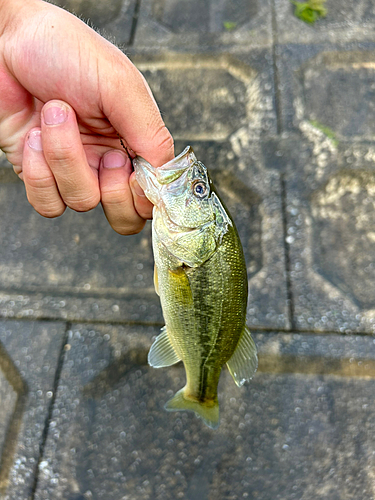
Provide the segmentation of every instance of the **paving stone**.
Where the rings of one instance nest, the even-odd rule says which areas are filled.
[[[18,499],[25,500],[30,498],[38,462],[44,429],[54,388],[54,380],[66,326],[62,323],[0,321],[0,488],[0,498],[4,500]]]
[[[194,140],[224,140],[234,133],[245,127],[248,133],[254,137],[276,133],[276,114],[273,95],[273,73],[271,52],[266,50],[254,50],[248,53],[232,55],[216,53],[206,54],[194,54],[167,53],[160,55],[133,55],[132,60],[144,75],[154,94],[162,113],[164,121],[175,139]]]
[[[323,131],[306,121],[300,121],[300,135],[284,133],[282,137],[266,140],[261,143],[259,163],[280,173],[285,181],[286,211],[286,242],[289,248],[290,281],[289,286],[293,309],[292,329],[305,330],[373,333],[375,324],[374,281],[375,256],[373,240],[374,204],[375,145],[371,143],[349,143],[329,138]]]
[[[92,498],[121,499],[205,499],[224,498],[295,499],[372,499],[374,495],[374,403],[375,345],[372,338],[362,336],[262,334],[254,335],[259,348],[260,370],[249,385],[240,389],[236,388],[228,372],[224,370],[219,386],[221,421],[219,429],[213,432],[191,413],[166,413],[162,406],[185,382],[182,365],[156,370],[146,366],[146,353],[155,329],[144,327],[123,327],[76,325],[71,333],[46,444],[35,499],[62,499],[67,500]]]
[[[1,169],[6,168],[12,168],[11,164],[7,161],[5,153],[1,150],[0,151],[0,167]]]
[[[327,11],[326,17],[320,19],[312,25],[306,23],[294,16],[295,6],[288,0],[275,0],[275,8],[278,43],[296,43],[300,44],[309,43],[336,42],[340,44],[351,41],[357,41],[374,40],[375,15],[374,2],[371,0],[360,0],[353,2],[350,0],[329,0],[324,4]]]
[[[337,145],[321,131],[307,122],[301,122],[301,134],[304,138],[293,150],[291,144],[285,146],[287,206],[287,239],[290,249],[290,265],[294,315],[294,327],[307,330],[375,333],[375,327],[375,262],[374,241],[375,147],[371,144],[362,143],[350,144],[342,142]]]
[[[6,291],[0,291],[0,316],[7,318],[58,319],[73,321],[84,320],[97,321],[138,322],[162,324],[163,319],[159,301],[154,295],[154,290],[147,290],[138,295],[137,294],[123,293],[113,294],[112,298],[107,298],[100,295],[93,296],[77,293],[71,290],[55,291],[42,289],[38,292],[27,290],[17,293]]]
[[[159,50],[166,47],[176,49],[219,46],[223,47],[241,45],[248,47],[269,46],[272,40],[271,21],[271,4],[269,0],[253,0],[249,1],[241,0],[234,3],[229,0],[143,0],[141,6],[135,40],[136,49],[151,48]]]
[[[128,44],[130,40],[136,0],[102,0],[98,1],[90,0],[51,0],[49,1],[73,13],[96,29],[100,30],[100,33],[110,40],[119,44]]]
[[[375,65],[375,52],[373,44],[364,45],[353,45],[339,48],[331,45],[318,45],[302,46],[293,44],[279,48],[279,57],[277,62],[280,87],[281,122],[283,130],[298,130],[298,125],[301,120],[306,120],[327,127],[340,140],[374,140],[375,136],[374,119],[374,94],[373,73]]]
[[[153,289],[153,270],[150,231],[148,226],[141,235],[129,238],[118,235],[110,228],[100,208],[89,214],[78,214],[68,210],[60,219],[48,220],[39,216],[27,202],[23,184],[14,173],[12,167],[2,154],[0,158],[0,205],[2,215],[0,243],[2,250],[0,254],[0,316],[11,318],[50,318],[76,320],[93,320],[134,321],[142,319],[153,323],[163,321],[159,301]],[[137,288],[142,288],[142,293],[137,294]],[[140,258],[135,262],[134,255]]]
[[[128,237],[118,235],[111,229],[100,208],[85,214],[79,214],[69,210],[60,218],[49,220],[38,215],[27,202],[22,183],[0,185],[0,204],[3,216],[0,223],[0,243],[2,250],[0,257],[0,279],[1,287],[0,304],[1,314],[9,317],[20,316],[63,318],[75,319],[80,318],[126,320],[162,321],[159,300],[153,289],[153,262],[149,227],[139,235]]]
[[[8,162],[4,153],[0,150],[0,184],[21,182],[16,175],[13,170],[13,169],[12,165]]]

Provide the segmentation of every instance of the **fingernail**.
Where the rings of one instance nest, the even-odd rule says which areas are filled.
[[[28,136],[27,140],[29,147],[37,151],[41,151],[43,150],[41,136],[41,131],[39,130],[32,130]]]
[[[66,121],[68,114],[68,110],[64,107],[60,107],[55,105],[51,105],[51,106],[44,108],[43,109],[43,115],[44,123],[47,125],[56,125],[64,123]]]
[[[121,168],[125,166],[127,161],[129,161],[128,157],[120,152],[116,151],[110,151],[103,156],[103,166],[110,169],[115,168]]]
[[[143,190],[140,186],[138,182],[134,179],[132,182],[132,188],[136,195],[143,197],[145,197],[145,194]]]

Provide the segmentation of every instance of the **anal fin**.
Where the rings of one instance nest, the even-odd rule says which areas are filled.
[[[257,349],[252,337],[250,331],[246,325],[245,327],[238,344],[232,356],[227,362],[227,366],[237,386],[241,386],[252,378],[258,367]]]
[[[174,349],[171,343],[167,333],[166,327],[164,326],[152,345],[148,354],[148,361],[149,365],[155,368],[158,368],[170,366],[180,361],[180,358]]]

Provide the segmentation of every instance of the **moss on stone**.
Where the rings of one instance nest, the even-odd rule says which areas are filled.
[[[314,24],[318,19],[326,16],[327,10],[324,6],[325,0],[309,0],[306,2],[298,2],[291,0],[291,3],[295,6],[294,15],[303,21],[309,24]]]

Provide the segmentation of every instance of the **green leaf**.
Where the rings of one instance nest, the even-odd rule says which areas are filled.
[[[326,16],[327,10],[323,6],[326,0],[309,0],[306,2],[299,2],[292,0],[289,1],[295,6],[294,15],[303,21],[309,24],[313,24],[320,18]]]
[[[227,31],[231,31],[236,28],[237,24],[238,23],[230,21],[227,21],[223,22],[223,24],[224,27]]]
[[[318,129],[326,135],[332,142],[336,148],[338,145],[338,141],[335,133],[332,129],[327,126],[322,124],[316,120],[311,120],[310,122],[312,126],[313,126]]]

